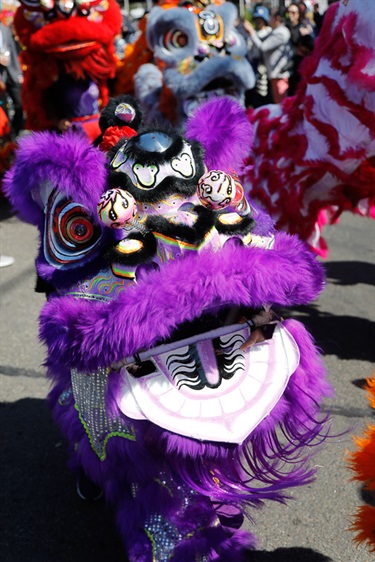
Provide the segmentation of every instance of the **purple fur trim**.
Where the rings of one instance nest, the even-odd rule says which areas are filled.
[[[243,161],[251,150],[253,139],[253,129],[245,113],[244,108],[231,98],[221,97],[207,102],[198,107],[186,123],[186,138],[190,140],[198,140],[205,148],[205,163],[209,169],[219,169],[229,173],[234,170],[238,175],[242,169]]]
[[[169,337],[174,329],[184,321],[190,321],[200,316],[203,311],[222,304],[245,305],[257,308],[266,303],[287,306],[306,303],[316,298],[323,287],[324,279],[323,269],[309,249],[295,237],[282,233],[277,235],[274,251],[253,247],[224,248],[219,252],[205,252],[179,260],[167,262],[161,270],[151,271],[147,277],[120,294],[118,298],[108,303],[94,303],[67,297],[51,298],[42,311],[40,319],[40,337],[48,344],[50,356],[85,371],[91,371],[100,366],[106,367],[143,348],[148,348]]]
[[[100,150],[92,146],[86,136],[76,132],[69,132],[64,135],[48,132],[42,132],[28,135],[20,139],[14,165],[4,178],[4,190],[21,219],[34,224],[38,224],[43,211],[32,198],[31,191],[46,181],[50,182],[66,192],[67,196],[77,200],[91,211],[95,220],[97,220],[96,206],[102,193],[106,190],[106,179],[105,156]]]
[[[218,560],[221,562],[248,562],[250,554],[249,551],[253,550],[257,547],[257,542],[251,533],[244,531],[238,531],[223,543],[218,550],[219,552],[219,556]]]
[[[273,218],[259,207],[253,203],[250,199],[249,201],[254,211],[255,226],[252,232],[256,235],[265,236],[276,233],[274,226],[275,222]]]
[[[130,560],[149,562],[152,560],[151,543],[143,529],[150,515],[159,514],[173,525],[183,537],[191,537],[180,542],[172,559],[178,562],[195,560],[197,556],[209,555],[209,560],[230,560],[226,555],[232,548],[234,556],[231,560],[240,562],[248,549],[253,548],[255,543],[252,534],[238,531],[230,539],[224,529],[216,525],[217,517],[209,498],[180,491],[182,482],[171,471],[168,465],[155,447],[145,447],[142,437],[142,426],[149,425],[144,423],[138,424],[137,442],[131,442],[121,439],[111,439],[108,444],[107,459],[101,463],[92,451],[72,402],[62,406],[57,403],[58,396],[55,390],[50,394],[49,401],[56,420],[61,424],[70,443],[75,445],[74,452],[75,462],[71,464],[71,468],[82,466],[87,475],[103,489],[107,500],[116,508],[117,524],[125,545]],[[136,496],[134,499],[130,488],[131,484],[136,485]],[[186,497],[190,500],[186,508]]]

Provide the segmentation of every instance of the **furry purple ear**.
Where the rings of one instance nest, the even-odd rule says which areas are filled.
[[[13,167],[7,173],[3,182],[5,192],[14,208],[18,213],[21,219],[37,225],[43,214],[41,206],[33,196],[47,182],[65,192],[67,196],[82,204],[92,212],[96,218],[96,204],[102,194],[106,189],[106,157],[100,150],[92,146],[87,138],[80,133],[74,132],[69,132],[65,135],[48,132],[41,132],[28,135],[20,139]]]
[[[242,170],[244,158],[250,153],[253,141],[253,129],[246,115],[245,109],[236,101],[228,97],[224,97],[211,100],[199,106],[189,118],[186,124],[186,138],[190,140],[197,140],[204,146],[206,154],[205,161],[208,169],[219,169],[229,173],[234,170],[237,174]]]

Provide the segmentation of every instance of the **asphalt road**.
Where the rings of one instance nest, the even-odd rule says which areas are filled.
[[[1,443],[0,466],[1,498],[0,512],[1,560],[7,562],[127,562],[115,530],[112,513],[103,503],[86,504],[75,494],[75,482],[66,467],[67,459],[65,445],[53,423],[44,402],[48,387],[44,377],[44,351],[37,339],[37,318],[45,298],[34,292],[35,275],[33,262],[37,249],[37,237],[33,227],[19,222],[2,204],[0,219],[1,253],[13,255],[17,261],[13,266],[0,269],[0,389]],[[373,418],[364,393],[357,382],[373,373],[375,342],[375,221],[346,214],[339,224],[324,230],[330,246],[330,255],[326,263],[328,281],[326,290],[313,305],[295,310],[293,315],[306,323],[323,351],[336,394],[325,406],[331,411],[334,434],[346,433],[329,441],[315,459],[318,469],[317,479],[312,485],[295,491],[293,500],[285,506],[270,504],[254,514],[254,523],[248,525],[259,538],[259,549],[250,556],[249,562],[370,562],[371,556],[366,548],[354,546],[349,530],[350,519],[360,501],[360,491],[346,466],[345,453],[354,448],[352,438]]]

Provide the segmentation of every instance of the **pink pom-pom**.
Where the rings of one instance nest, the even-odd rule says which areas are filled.
[[[127,191],[118,188],[114,188],[105,192],[100,199],[97,208],[99,217],[102,223],[112,228],[123,228],[126,224],[130,224],[135,219],[137,212],[137,206],[134,197]]]
[[[198,196],[202,205],[215,210],[221,210],[229,206],[236,207],[240,204],[244,197],[244,191],[242,186],[237,179],[226,173],[220,170],[211,170],[203,175],[198,182],[197,191]]]

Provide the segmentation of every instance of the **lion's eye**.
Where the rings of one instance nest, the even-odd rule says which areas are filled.
[[[73,0],[57,0],[57,6],[60,11],[64,14],[71,14],[75,6]]]
[[[66,198],[65,195],[55,190],[50,194],[46,216],[46,223],[44,247],[46,258],[50,264],[59,267],[75,264],[94,250],[101,237],[101,229],[94,224],[88,211],[81,205]]]
[[[219,24],[217,20],[215,19],[210,19],[212,18],[205,20],[203,26],[205,32],[209,35],[215,35],[218,33],[219,29]]]
[[[85,244],[91,240],[94,234],[94,229],[93,225],[87,216],[83,214],[81,209],[78,207],[76,211],[72,213],[72,216],[67,218],[64,225],[62,225],[66,235],[66,239],[78,245]]]
[[[221,25],[222,21],[220,17],[210,10],[206,10],[199,13],[199,22],[202,28],[203,36],[209,37],[216,36],[222,33]]]
[[[188,44],[188,37],[186,33],[182,31],[178,30],[172,30],[167,33],[164,38],[164,46],[168,49],[172,48],[176,49],[183,48]]]

